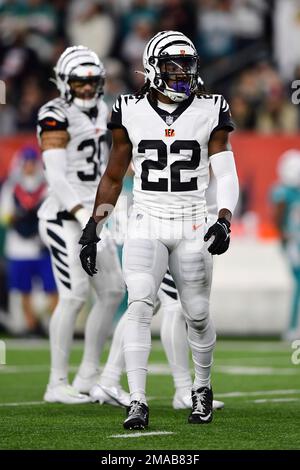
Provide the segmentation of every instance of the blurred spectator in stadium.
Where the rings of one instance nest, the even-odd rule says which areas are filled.
[[[23,147],[13,163],[12,171],[8,179],[3,185],[1,193],[1,218],[8,226],[5,245],[5,253],[7,260],[7,267],[8,287],[10,292],[17,291],[21,294],[21,299],[28,335],[41,333],[41,328],[34,310],[32,294],[34,281],[42,281],[43,288],[48,298],[49,313],[53,311],[57,300],[55,282],[53,277],[49,253],[42,244],[38,234],[38,224],[37,211],[45,195],[46,189],[46,184],[43,176],[41,159],[35,149],[30,147]]]
[[[120,31],[120,38],[121,40],[129,34],[131,33],[137,20],[143,20],[153,24],[157,20],[157,16],[158,12],[154,5],[151,4],[151,1],[147,0],[133,0],[131,4],[130,8],[121,18],[120,22],[121,26]]]
[[[18,32],[24,31],[24,46],[34,50],[42,61],[47,61],[51,54],[52,48],[52,42],[56,33],[56,25],[57,19],[55,9],[49,1],[43,0],[27,0],[26,2],[14,1],[4,2],[0,7],[0,26],[2,38],[9,43]]]
[[[281,157],[277,166],[279,180],[278,184],[274,187],[271,194],[274,210],[274,221],[279,232],[282,247],[287,258],[293,277],[295,285],[292,301],[288,327],[286,331],[283,335],[283,339],[292,340],[300,337],[300,150],[287,150]]]
[[[299,124],[298,108],[291,104],[285,91],[284,83],[273,65],[266,61],[260,60],[257,64],[243,71],[233,83],[231,90],[232,109],[233,115],[237,117],[237,126],[243,129],[254,129],[260,132],[266,133],[279,132],[291,133],[297,131]]]
[[[161,3],[161,9],[159,10],[158,17],[159,18],[158,23],[157,30],[172,30],[179,31],[186,35],[194,42],[196,39],[196,31],[197,25],[196,10],[197,6],[195,0],[166,0]]]
[[[232,8],[232,0],[198,0],[198,36],[196,42],[198,51],[201,59],[205,62],[213,61],[219,59],[223,59],[235,51],[234,24],[234,20]]]
[[[283,88],[273,88],[267,95],[261,107],[258,111],[256,129],[258,132],[270,134],[279,132],[284,133],[296,133],[298,128],[298,115],[296,107],[287,101]]]
[[[20,100],[18,107],[17,122],[17,127],[19,131],[30,131],[34,130],[36,126],[37,114],[38,110],[43,102],[43,95],[41,86],[37,78],[33,76],[26,78],[23,84],[22,94]]]
[[[297,20],[300,9],[299,0],[88,0],[71,0],[67,2],[63,0],[16,0],[0,1],[0,80],[6,81],[7,111],[0,116],[0,135],[8,135],[20,130],[31,130],[34,117],[35,102],[39,100],[38,95],[43,94],[43,103],[56,96],[55,87],[51,88],[48,82],[53,66],[62,52],[69,44],[84,44],[96,51],[100,58],[120,60],[132,70],[140,69],[136,57],[148,30],[171,29],[180,30],[196,41],[201,60],[202,73],[208,89],[232,97],[241,129],[257,129],[266,132],[279,131],[290,132],[294,129],[293,116],[297,112],[297,131],[300,123],[299,107],[290,108],[286,97],[276,103],[269,97],[275,94],[274,83],[279,80],[282,87],[286,89],[300,60],[298,44],[300,27]],[[130,72],[123,77],[130,92],[136,91],[143,79],[141,75]],[[275,59],[279,65],[280,75],[273,65],[261,62],[265,57]],[[30,78],[34,72],[37,89],[32,99],[28,96],[34,88]],[[259,123],[253,126],[253,120],[259,110]],[[284,117],[280,119],[283,123],[277,123],[277,118],[282,109]],[[33,111],[25,111],[28,101]],[[269,109],[264,114],[265,98]]]
[[[265,0],[232,0],[232,10],[234,25],[234,32],[236,43],[236,49],[242,49],[246,47],[258,45],[258,42],[264,38],[265,30],[265,16],[268,11],[268,2]]]
[[[280,73],[286,82],[292,80],[293,75],[295,68],[300,62],[300,50],[299,46],[300,40],[300,23],[299,19],[300,11],[300,5],[299,0],[275,0],[275,3],[273,11],[274,31],[274,35],[273,39],[274,45],[274,52],[275,58],[279,66]]]
[[[69,6],[68,13],[68,18],[67,22],[68,26],[67,31],[72,45],[83,45],[96,52],[100,59],[107,57],[110,53],[113,45],[117,23],[113,21],[112,16],[106,7],[104,0],[85,0],[84,2],[81,0],[72,0]]]
[[[108,106],[109,110],[111,110],[113,105],[120,94],[129,93],[124,79],[125,71],[122,62],[116,59],[109,58],[104,61],[104,65],[106,70],[106,74],[104,90],[104,100]]]
[[[236,93],[241,95],[251,105],[255,107],[262,101],[264,95],[257,77],[257,71],[255,67],[251,67],[242,71],[234,82],[232,93]]]
[[[40,73],[41,65],[35,52],[30,48],[26,46],[25,41],[26,34],[24,30],[19,30],[14,36],[12,41],[8,43],[2,42],[2,46],[0,58],[0,79],[5,81],[7,97],[12,104],[16,105],[20,97],[20,86],[25,78],[34,72],[35,74],[39,75]],[[0,34],[2,36],[1,31]]]
[[[236,94],[232,96],[230,101],[231,105],[231,110],[234,122],[237,130],[253,130],[255,126],[255,113],[254,109],[241,94]]]
[[[129,74],[127,74],[127,78],[129,81],[130,88],[136,91],[145,83],[144,75],[136,72],[143,70],[142,58],[145,46],[153,35],[153,30],[152,23],[145,19],[136,19],[133,25],[133,29],[126,37],[123,43],[121,52],[123,60],[128,66],[129,70]]]
[[[15,108],[11,105],[7,104],[5,106],[5,113],[3,112],[0,113],[0,137],[10,135],[16,132],[17,128],[16,126],[17,112]]]

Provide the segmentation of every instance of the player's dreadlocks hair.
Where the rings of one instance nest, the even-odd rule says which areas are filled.
[[[142,99],[149,91],[150,93],[150,81],[151,80],[147,79],[144,84],[134,95],[138,100]]]

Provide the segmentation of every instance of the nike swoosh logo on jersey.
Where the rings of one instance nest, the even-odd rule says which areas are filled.
[[[192,228],[195,232],[200,226],[201,228],[201,224],[198,225],[194,224],[193,224]]]

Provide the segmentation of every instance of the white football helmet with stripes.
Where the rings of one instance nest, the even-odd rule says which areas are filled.
[[[68,102],[72,101],[78,106],[83,109],[88,109],[92,108],[96,105],[98,97],[103,94],[103,90],[105,75],[105,69],[97,54],[88,48],[80,45],[67,48],[60,57],[54,69],[56,77],[56,84],[62,98],[63,98]],[[82,82],[90,80],[98,82],[95,95],[92,99],[81,99],[75,96],[71,88],[70,83],[73,80],[82,81]]]
[[[145,48],[143,56],[143,62],[146,80],[150,80],[150,86],[167,96],[174,102],[180,102],[188,98],[192,93],[196,91],[198,84],[199,58],[195,47],[190,39],[180,32],[176,31],[162,31],[155,35],[148,43]]]

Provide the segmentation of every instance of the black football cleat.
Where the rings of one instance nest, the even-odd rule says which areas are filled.
[[[192,424],[206,424],[212,421],[213,415],[213,393],[211,388],[205,387],[200,387],[197,391],[192,390],[192,410],[190,415],[187,421]]]
[[[123,428],[133,430],[139,429],[143,429],[148,426],[149,414],[149,409],[147,405],[139,401],[132,401],[128,409],[128,414],[123,424]]]

